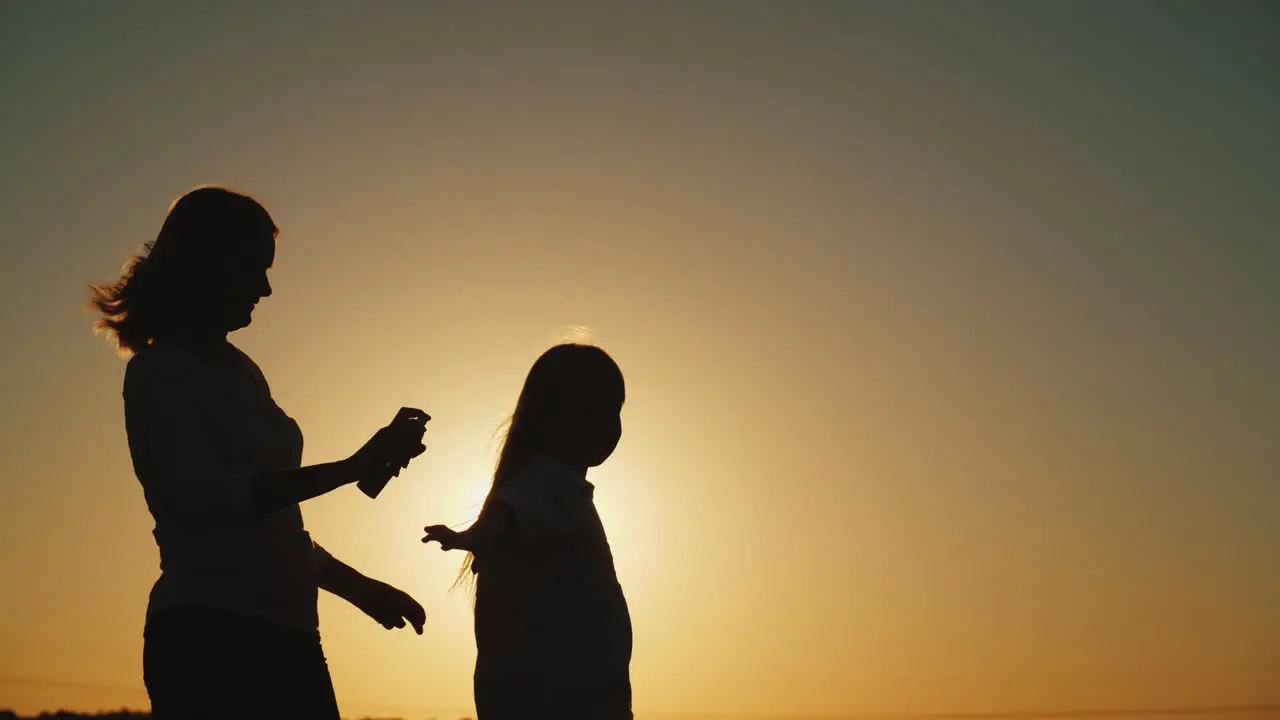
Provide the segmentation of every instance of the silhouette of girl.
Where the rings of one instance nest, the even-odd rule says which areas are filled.
[[[364,478],[395,475],[423,450],[421,424],[404,411],[346,460],[300,468],[304,440],[297,424],[276,405],[259,367],[228,341],[227,334],[248,325],[257,302],[272,293],[266,273],[273,263],[277,230],[267,211],[252,198],[223,188],[199,187],[172,204],[157,238],[129,263],[117,283],[93,287],[91,306],[101,313],[97,327],[108,332],[129,359],[123,389],[126,429],[133,464],[154,521],[162,571],[152,590],[146,616],[143,668],[154,716],[162,720],[267,716],[335,720],[340,717],[318,631],[317,594],[319,587],[344,598],[389,629],[412,624],[421,635],[424,609],[403,591],[364,576],[327,554],[305,531],[299,503]]]
[[[517,402],[487,498],[474,525],[460,533],[440,525],[426,527],[423,542],[438,541],[443,550],[462,549],[470,553],[458,580],[475,580],[475,632],[478,653],[474,678],[475,701],[479,719],[550,718],[609,720],[632,717],[629,667],[632,648],[632,631],[627,604],[617,578],[607,537],[593,502],[593,485],[585,479],[588,469],[602,464],[613,452],[621,436],[620,412],[626,395],[621,370],[603,350],[589,345],[565,344],[552,347],[534,363]]]

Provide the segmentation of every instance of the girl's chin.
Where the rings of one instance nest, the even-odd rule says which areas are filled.
[[[611,452],[601,457],[597,458],[593,458],[586,463],[587,467],[592,468],[597,467],[605,463],[613,453]]]

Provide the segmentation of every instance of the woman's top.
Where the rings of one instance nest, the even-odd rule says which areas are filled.
[[[477,557],[475,628],[477,647],[477,682],[536,679],[542,687],[597,687],[628,682],[632,645],[632,629],[627,604],[616,576],[611,550],[593,500],[594,488],[582,472],[576,472],[547,457],[538,457],[491,494],[488,502],[508,505],[515,522],[497,545]]]
[[[161,574],[151,592],[147,617],[165,608],[184,605],[205,606],[241,614],[312,633],[317,632],[317,575],[330,556],[311,541],[297,503],[269,513],[255,512],[251,506],[250,483],[259,473],[299,468],[304,441],[299,427],[273,400],[263,374],[249,358],[228,343],[213,351],[226,356],[224,362],[177,344],[157,343],[138,352],[128,363],[123,392],[128,438],[133,464],[155,523],[154,535],[159,549]]]

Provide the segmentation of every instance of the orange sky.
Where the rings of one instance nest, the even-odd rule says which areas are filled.
[[[89,329],[83,286],[106,279],[159,228],[167,203],[196,183],[225,182],[261,198],[282,228],[271,297],[235,341],[257,360],[306,435],[308,463],[344,458],[404,403],[431,412],[430,451],[373,503],[351,487],[303,506],[308,528],[335,556],[417,595],[430,613],[425,636],[386,632],[336,599],[321,599],[322,633],[344,713],[466,712],[474,651],[465,596],[446,592],[460,559],[418,544],[422,525],[472,516],[494,458],[491,440],[537,353],[580,326],[616,357],[630,382],[621,448],[593,478],[635,620],[635,707],[642,712],[970,710],[1272,701],[1280,668],[1280,402],[1279,263],[1280,101],[1275,14],[1267,5],[1163,3],[1157,15],[1132,5],[736,3],[497,6],[313,3],[305,9],[0,2],[0,286],[10,322],[0,387],[6,421],[0,454],[0,708],[139,706],[142,613],[158,569],[149,516],[128,462],[119,396],[123,365]],[[11,684],[14,678],[77,681],[99,689]]]

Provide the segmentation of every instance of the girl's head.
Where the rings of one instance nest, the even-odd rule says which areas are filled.
[[[144,246],[142,252],[130,260],[118,282],[93,286],[90,306],[101,314],[96,327],[112,334],[120,350],[135,353],[158,338],[170,335],[218,336],[248,326],[256,302],[272,293],[266,274],[274,260],[277,229],[268,212],[252,197],[223,188],[206,186],[190,191],[171,205],[156,239]]]
[[[506,482],[534,455],[547,454],[574,468],[584,469],[601,465],[615,450],[621,434],[620,414],[625,398],[625,385],[621,371],[611,357],[599,347],[579,344],[562,344],[549,349],[536,360],[527,376],[512,416],[494,480],[496,485]]]
[[[621,371],[611,357],[599,347],[579,344],[562,344],[549,349],[537,359],[528,374],[511,418],[493,479],[493,487],[497,488],[513,481],[530,460],[539,455],[549,455],[572,468],[584,470],[600,465],[613,453],[621,437],[620,413],[625,399],[625,385]],[[474,556],[468,554],[458,578],[459,583],[468,583],[477,567]],[[486,505],[480,511],[484,516]]]

